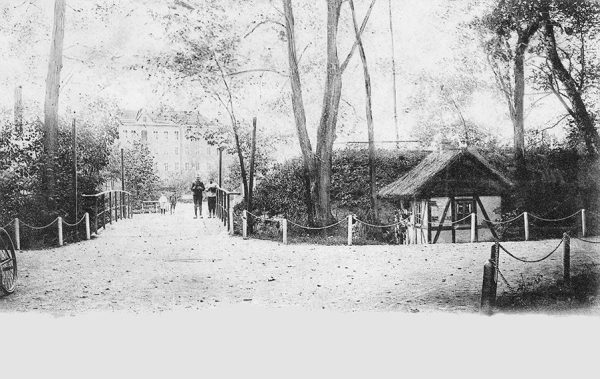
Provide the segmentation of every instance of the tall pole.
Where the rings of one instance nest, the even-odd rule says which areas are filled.
[[[73,117],[72,124],[72,128],[73,142],[72,146],[73,166],[73,187],[74,209],[74,223],[77,223],[78,219],[78,192],[77,188],[78,184],[77,175],[77,142],[76,121]],[[76,234],[78,238],[77,228]]]
[[[222,156],[223,148],[221,145],[218,149],[219,155],[219,169],[218,180],[218,184],[221,189],[222,185]]]
[[[392,63],[393,85],[393,90],[394,112],[394,121],[396,141],[399,141],[398,117],[397,114],[397,99],[396,76],[395,53],[395,48],[393,28],[392,11],[392,0],[389,0],[388,9],[389,7],[389,25],[391,40],[391,53]],[[396,146],[399,150],[399,142],[396,142]]]
[[[125,191],[124,171],[124,150],[125,149],[121,148],[121,175],[122,191]]]

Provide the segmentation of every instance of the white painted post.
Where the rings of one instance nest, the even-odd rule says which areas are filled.
[[[525,241],[528,241],[529,239],[530,234],[529,231],[529,225],[528,212],[524,212],[523,214],[524,218],[524,227],[525,237]]]
[[[284,218],[282,221],[282,226],[283,240],[283,244],[287,245],[288,243],[288,224],[287,219]]]
[[[475,213],[471,213],[471,243],[477,242],[476,241],[476,221],[477,223],[476,215]]]
[[[58,217],[57,219],[58,229],[58,242],[59,246],[63,246],[63,222],[62,217]]]
[[[84,216],[85,218],[85,224],[86,236],[86,240],[90,240],[91,236],[90,229],[90,225],[89,214],[87,211]]]
[[[582,237],[585,237],[586,235],[586,210],[584,209],[581,210],[582,232]]]
[[[229,233],[230,235],[234,235],[234,215],[233,208],[230,203],[228,211],[229,213],[228,219],[229,217]]]
[[[353,220],[353,216],[351,215],[349,215],[347,216],[348,220],[348,225],[347,240],[347,244],[348,246],[352,246],[353,239],[352,232]]]
[[[14,223],[14,232],[16,247],[17,250],[20,250],[20,228],[19,219],[17,218],[15,218]]]
[[[243,210],[242,221],[242,234],[244,239],[247,239],[247,211],[245,210]]]

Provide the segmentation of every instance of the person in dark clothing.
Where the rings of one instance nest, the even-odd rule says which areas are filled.
[[[218,185],[211,179],[209,184],[207,188],[207,197],[209,214],[209,218],[211,218],[215,217],[216,200]]]
[[[198,210],[199,208],[200,218],[202,218],[202,208],[203,192],[206,188],[198,175],[195,182],[192,185],[191,190],[193,194],[194,208],[194,212],[195,214],[194,218],[198,218]]]

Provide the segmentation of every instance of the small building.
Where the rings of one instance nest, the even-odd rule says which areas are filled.
[[[491,225],[485,220],[493,221],[501,216],[502,197],[513,185],[508,179],[495,169],[473,148],[442,150],[431,153],[405,175],[381,189],[378,193],[379,198],[410,216],[407,239],[409,243],[468,242],[471,238],[471,214],[475,214],[475,231],[476,241],[493,240],[496,234]]]

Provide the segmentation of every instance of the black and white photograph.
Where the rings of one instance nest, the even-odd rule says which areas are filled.
[[[383,377],[382,367],[403,355],[424,358],[414,371],[400,364],[388,374],[412,377],[450,375],[436,359],[458,366],[463,347],[472,351],[470,367],[494,376],[496,364],[511,357],[526,365],[525,355],[544,361],[575,345],[584,351],[576,357],[589,365],[600,314],[600,4],[598,0],[0,0],[0,327],[10,333],[0,338],[0,369],[39,369],[33,377],[59,375],[65,347],[76,365],[98,364],[103,352],[114,356],[100,370],[131,363],[144,369],[111,376],[140,377],[257,377],[263,363],[287,366],[276,377],[296,376],[289,357],[311,353],[301,366],[305,370],[339,361],[339,371],[305,371],[298,377]],[[202,370],[152,371],[143,362],[162,361],[161,348],[186,364],[226,353],[216,376]],[[351,368],[374,348],[383,351],[365,372]],[[202,358],[178,338],[212,343]],[[85,369],[75,376],[90,377],[102,371]],[[518,337],[541,345],[527,350]],[[12,364],[8,356],[19,356],[19,364]],[[479,342],[466,344],[469,335]]]

